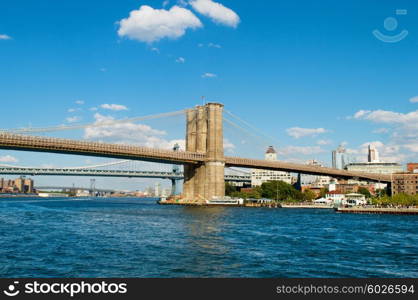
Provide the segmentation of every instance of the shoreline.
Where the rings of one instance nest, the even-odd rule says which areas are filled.
[[[157,204],[165,206],[176,206],[197,207],[231,207],[252,208],[281,208],[281,206],[279,205],[274,205],[262,203],[256,204],[252,203],[242,204],[212,204],[193,202],[175,202],[157,201]]]
[[[319,205],[298,205],[288,204],[284,204],[283,203],[282,208],[287,209],[334,209],[334,207],[333,206]]]
[[[418,208],[376,208],[353,207],[349,208],[337,208],[336,211],[337,213],[348,214],[348,213],[355,214],[382,214],[403,215],[418,215]]]

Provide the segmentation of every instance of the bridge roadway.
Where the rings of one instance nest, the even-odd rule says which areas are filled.
[[[34,186],[34,187],[37,191],[41,191],[60,190],[76,190],[87,191],[91,191],[93,190],[89,187],[79,187],[73,186],[69,187],[61,186]],[[94,191],[101,193],[111,193],[116,192],[116,190],[108,189],[94,188]]]
[[[0,166],[0,174],[5,175],[18,175],[41,176],[78,176],[101,177],[114,177],[137,178],[152,178],[165,179],[180,180],[184,179],[184,174],[181,172],[177,173],[173,172],[143,171],[110,170],[81,169],[79,168],[30,168],[6,166]],[[225,181],[242,182],[251,182],[251,175],[225,175]]]
[[[163,163],[186,164],[200,164],[206,161],[206,155],[201,153],[194,152],[162,150],[152,148],[94,142],[70,140],[66,139],[20,135],[2,132],[0,134],[0,149],[56,153],[91,156],[147,161]],[[225,157],[225,162],[227,167],[235,167],[259,169],[264,169],[297,173],[302,174],[330,176],[335,178],[348,179],[356,178],[356,179],[386,183],[390,183],[392,179],[390,175],[355,172],[298,164],[281,162],[274,162],[262,160],[250,159],[235,157]]]

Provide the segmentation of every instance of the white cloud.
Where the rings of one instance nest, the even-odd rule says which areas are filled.
[[[228,8],[221,4],[210,0],[191,0],[190,4],[197,12],[210,18],[216,23],[235,28],[237,27],[240,21],[240,17],[232,9]]]
[[[410,101],[412,103],[418,103],[418,96],[411,98]]]
[[[169,0],[165,0],[164,2],[163,0],[162,6],[165,7],[169,5],[170,1]]]
[[[65,118],[67,119],[65,120],[69,123],[74,123],[79,121],[82,119],[78,116],[74,116],[72,117]]]
[[[222,46],[218,44],[210,43],[208,45],[209,48],[218,48],[218,49],[222,48]]]
[[[317,143],[319,145],[329,145],[333,142],[330,140],[318,140]]]
[[[318,154],[326,152],[326,151],[319,146],[288,146],[286,147],[278,150],[279,154],[284,155],[293,155],[297,154],[308,155]]]
[[[4,34],[0,34],[0,40],[9,40],[12,38],[8,35]]]
[[[386,144],[380,141],[371,141],[362,144],[356,149],[347,149],[348,153],[353,155],[356,161],[361,162],[367,162],[368,156],[368,149],[369,145],[374,146],[379,152],[381,161],[384,162],[390,163],[394,162],[399,163],[404,162],[410,155],[406,154],[402,152],[403,146],[399,145],[390,144]]]
[[[180,57],[176,59],[176,62],[179,63],[185,63],[186,60],[184,59],[186,58]]]
[[[143,5],[137,10],[131,11],[129,17],[121,20],[119,23],[118,35],[143,42],[150,43],[158,41],[165,38],[176,39],[184,35],[187,29],[195,29],[200,28],[203,26],[199,19],[188,9],[177,6],[173,6],[170,10],[160,9],[155,9],[147,5]]]
[[[381,110],[369,111],[361,110],[354,115],[354,119],[358,119],[367,120],[377,123],[400,124],[405,124],[405,125],[413,123],[418,123],[418,110],[407,113],[402,113],[390,111]]]
[[[402,146],[404,147],[408,150],[415,153],[418,153],[418,143],[409,143],[411,144],[406,144]]]
[[[212,73],[205,73],[200,77],[205,78],[216,78],[217,76],[216,74]]]
[[[356,114],[355,112],[354,118],[357,119],[361,118],[371,112],[372,111],[366,110],[362,110],[358,111]]]
[[[128,110],[128,109],[125,105],[113,104],[103,104],[100,106],[103,110],[104,109],[115,111],[121,111]]]
[[[399,151],[394,155],[387,155],[387,162],[389,158],[397,162],[404,162],[407,158],[412,160],[418,158],[412,153],[416,153],[416,146],[418,138],[418,110],[405,113],[382,110],[376,110],[372,111],[362,111],[365,113],[356,113],[353,118],[360,120],[366,120],[374,123],[385,124],[391,127],[379,129],[373,132],[384,133],[392,132],[389,138],[388,144],[399,146]]]
[[[78,105],[84,105],[85,103],[86,102],[82,100],[78,100],[74,102]]]
[[[69,113],[77,112],[76,111],[76,109],[72,108],[71,108],[66,111]]]
[[[232,142],[225,138],[224,141],[224,151],[230,153],[234,153],[236,148],[236,147]]]
[[[188,2],[187,4],[186,0],[177,0],[177,5],[181,7],[185,7],[188,6]]]
[[[166,149],[173,149],[174,144],[178,143],[182,149],[185,149],[185,140],[178,139],[174,140],[168,140],[163,137],[168,134],[164,131],[155,129],[147,125],[131,123],[116,123],[118,124],[107,125],[99,126],[101,127],[86,128],[84,134],[84,139],[91,139],[121,144],[127,144],[138,145],[155,148]],[[95,124],[106,123],[116,120],[112,117],[108,116],[104,116],[96,112],[95,117]]]
[[[294,127],[286,130],[287,134],[292,137],[297,139],[308,136],[311,137],[318,136],[316,135],[327,133],[325,132],[329,132],[326,129],[322,128],[306,128]]]
[[[375,130],[374,129],[373,133],[378,134],[385,134],[389,133],[389,129],[387,128],[379,128]]]
[[[19,160],[16,158],[12,156],[8,155],[4,156],[0,156],[0,162],[5,163],[17,163]]]

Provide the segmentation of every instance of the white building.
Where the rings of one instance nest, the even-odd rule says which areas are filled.
[[[367,163],[353,163],[346,166],[346,171],[359,172],[378,174],[386,174],[390,175],[391,174],[403,172],[404,170],[403,166],[399,164],[395,163],[374,162],[374,163],[369,162]]]
[[[346,199],[344,200],[342,204],[346,206],[358,206],[367,205],[367,203],[366,196],[361,194],[356,193],[346,194]]]
[[[345,195],[343,194],[341,194],[335,191],[333,191],[326,194],[325,199],[332,201],[333,204],[337,206],[341,205],[346,199]]]
[[[331,181],[331,177],[325,176],[319,176],[305,175],[304,178],[305,183],[307,181],[309,185],[310,185],[315,188],[323,188],[328,187]],[[310,160],[305,163],[310,166],[324,167],[321,163],[316,160]]]
[[[377,149],[374,145],[369,145],[368,152],[368,162],[371,163],[380,163],[380,159],[378,150]]]
[[[264,170],[258,169],[253,169],[251,177],[252,185],[253,187],[260,186],[265,182],[274,181],[282,181],[289,184],[293,184],[293,179],[290,173],[279,171]],[[267,150],[265,156],[265,160],[272,161],[278,161],[277,153],[271,145]]]
[[[347,151],[344,146],[340,145],[337,149],[332,152],[332,166],[333,168],[342,170],[349,164],[353,161],[352,157],[347,153]]]

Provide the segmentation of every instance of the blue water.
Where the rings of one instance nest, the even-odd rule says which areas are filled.
[[[329,210],[251,209],[247,208],[192,208],[156,205],[155,201],[140,199],[87,199],[83,200],[59,199],[10,199],[0,198],[0,277],[214,277],[254,277],[258,278],[285,277],[418,277],[418,216],[364,215],[342,215]]]

